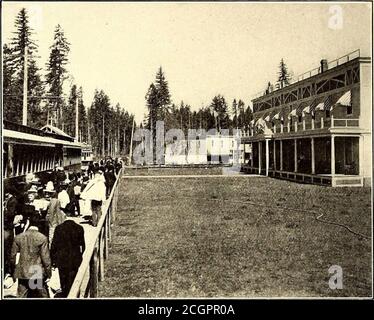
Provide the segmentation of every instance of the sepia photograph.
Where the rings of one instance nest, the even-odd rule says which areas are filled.
[[[372,42],[372,1],[270,2],[233,1],[211,2],[1,1],[2,89],[2,127],[1,300],[40,299],[117,299],[138,301],[137,315],[176,318],[186,315],[239,315],[230,300],[277,299],[330,300],[345,299],[368,300],[373,298],[372,128],[373,92]],[[180,301],[179,308],[168,304],[169,299]]]

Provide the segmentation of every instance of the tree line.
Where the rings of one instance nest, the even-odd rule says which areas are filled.
[[[251,106],[246,106],[242,99],[235,99],[230,103],[220,94],[213,97],[209,105],[193,108],[182,100],[178,105],[172,102],[168,83],[161,66],[157,71],[154,83],[151,83],[145,97],[147,109],[142,126],[149,129],[153,132],[155,131],[156,121],[164,121],[165,126],[165,130],[172,129],[182,129],[186,135],[189,129],[204,129],[207,131],[211,129],[217,129],[218,132],[224,129],[229,129],[231,134],[234,129],[248,130],[250,122],[253,119]]]
[[[69,60],[70,44],[65,36],[62,26],[57,24],[53,33],[53,39],[51,44],[49,57],[44,69],[39,67],[37,63],[38,51],[38,45],[33,38],[34,32],[30,26],[28,13],[23,7],[15,17],[13,37],[3,45],[3,116],[5,120],[22,124],[22,108],[24,81],[25,57],[27,57],[27,125],[36,128],[40,128],[46,124],[50,124],[59,128],[71,136],[75,137],[77,132],[78,141],[90,143],[97,154],[105,154],[111,151],[118,153],[124,153],[128,152],[130,141],[129,137],[134,116],[130,114],[119,104],[113,106],[103,90],[96,90],[92,104],[88,107],[84,105],[82,87],[72,81],[73,77],[69,74],[67,67]],[[69,91],[66,95],[63,89],[68,80]],[[76,130],[76,112],[78,108],[78,130]]]

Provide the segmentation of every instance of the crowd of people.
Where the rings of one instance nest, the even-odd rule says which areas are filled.
[[[5,261],[4,268],[5,274],[4,285],[6,289],[11,287],[18,279],[17,297],[37,297],[42,298],[50,296],[51,286],[47,286],[52,276],[52,269],[57,268],[61,286],[54,294],[59,297],[67,297],[76,274],[81,263],[85,247],[84,231],[83,226],[68,217],[81,217],[96,227],[100,220],[102,207],[112,189],[123,162],[119,159],[108,158],[91,164],[83,171],[67,172],[56,163],[54,170],[37,174],[28,174],[23,181],[8,181],[4,186],[4,201],[3,205],[4,219],[4,255]]]

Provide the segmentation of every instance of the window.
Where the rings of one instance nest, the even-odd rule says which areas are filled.
[[[347,106],[346,111],[347,109],[347,115],[351,115],[353,113],[352,104],[348,105],[350,106]]]
[[[300,114],[298,117],[298,122],[302,122],[302,116]]]
[[[326,110],[326,118],[330,118],[330,110]]]

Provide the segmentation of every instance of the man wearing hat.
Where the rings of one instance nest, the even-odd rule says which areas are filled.
[[[95,174],[93,179],[88,183],[81,195],[81,199],[88,200],[91,202],[92,220],[92,225],[97,226],[101,216],[101,208],[103,203],[106,199],[106,192],[105,179],[101,170],[97,170]]]
[[[66,217],[65,213],[61,210],[61,204],[57,197],[57,194],[52,181],[49,181],[46,186],[47,187],[43,190],[49,199],[50,203],[48,207],[48,209],[46,219],[48,223],[49,233],[48,240],[49,238],[49,245],[51,245],[54,234],[55,229],[57,226],[65,221]]]
[[[17,214],[17,199],[16,197],[17,193],[16,189],[11,185],[5,192],[4,215],[4,258],[5,262],[4,266],[5,270],[4,271],[6,275],[11,274],[10,258],[11,250],[12,245],[14,237],[14,224],[15,218]]]
[[[25,210],[30,210],[30,212],[24,212],[29,215],[30,228],[27,231],[16,236],[13,243],[11,253],[11,263],[13,276],[13,280],[18,279],[18,297],[23,298],[29,297],[42,298],[48,298],[49,296],[46,283],[51,276],[51,263],[50,254],[48,246],[48,239],[38,231],[38,226],[40,222],[40,215],[31,209],[26,209]],[[20,253],[18,264],[16,264],[16,259],[17,253]]]

